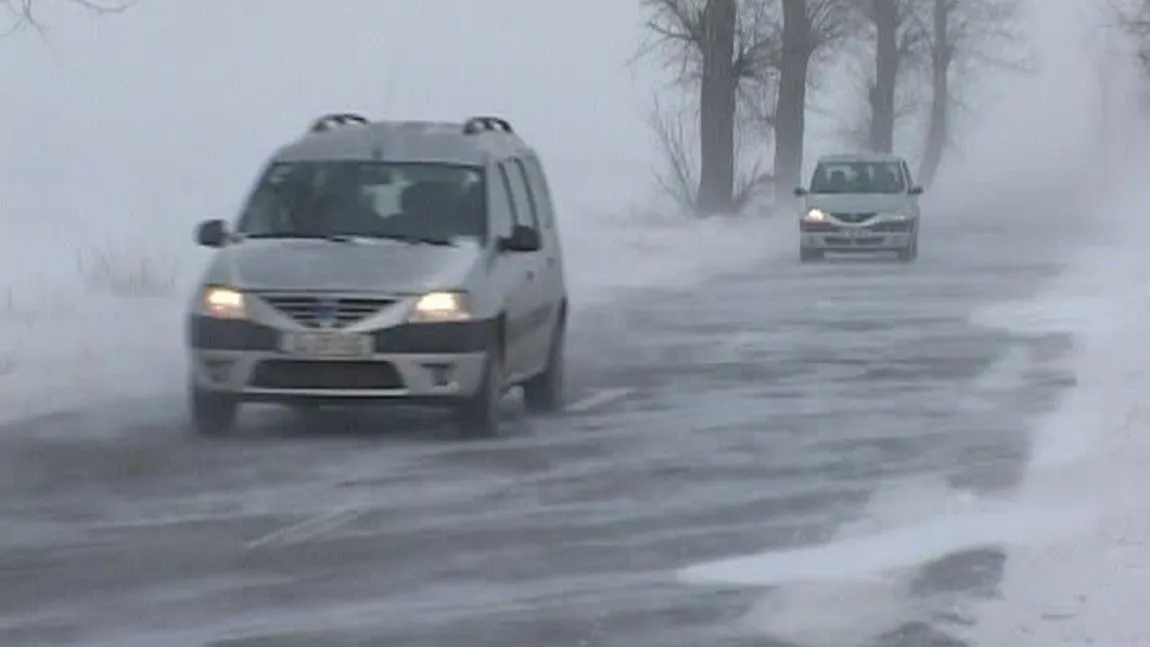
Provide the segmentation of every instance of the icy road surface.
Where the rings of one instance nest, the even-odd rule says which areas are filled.
[[[425,646],[696,647],[703,645],[958,645],[964,601],[993,594],[1011,538],[1045,531],[1044,520],[1004,519],[962,511],[1014,485],[1026,460],[1030,418],[1048,407],[1071,380],[1058,366],[1068,341],[1053,335],[1018,336],[974,324],[980,308],[1033,293],[1059,270],[1069,239],[1049,236],[1063,221],[1052,206],[1031,211],[971,206],[968,214],[941,214],[923,230],[921,261],[913,266],[860,260],[802,266],[788,253],[698,287],[639,291],[574,319],[570,349],[574,411],[554,419],[527,419],[509,402],[507,438],[468,444],[449,439],[439,417],[332,417],[311,429],[276,411],[253,413],[244,437],[209,442],[181,431],[182,401],[133,403],[19,423],[0,432],[0,643],[6,647],[215,645],[221,647],[385,645]],[[732,568],[720,560],[749,555]]]

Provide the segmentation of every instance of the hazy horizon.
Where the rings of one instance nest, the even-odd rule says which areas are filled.
[[[458,120],[475,113],[504,114],[540,150],[554,178],[561,210],[570,226],[577,226],[580,211],[623,211],[651,204],[653,174],[661,161],[646,123],[653,92],[670,80],[654,58],[632,61],[645,35],[639,3],[596,0],[575,12],[560,12],[539,2],[442,0],[419,6],[353,1],[334,4],[250,2],[218,6],[149,0],[122,14],[97,16],[65,3],[43,4],[46,35],[27,29],[0,42],[9,65],[0,70],[0,141],[5,151],[0,172],[7,209],[38,232],[58,235],[63,224],[75,237],[177,235],[184,243],[189,226],[200,219],[231,216],[260,165],[273,148],[294,137],[319,112],[349,109],[380,117]],[[1091,72],[1073,48],[1082,25],[1080,5],[1044,5],[1038,14],[1031,5],[1038,75],[986,74],[972,93],[974,110],[960,119],[956,152],[945,163],[945,175],[986,177],[1032,163],[1037,168],[1078,152],[1086,132],[1084,102],[1093,100],[1073,79],[1087,80]],[[840,67],[826,71],[808,132],[807,162],[829,149],[852,89]],[[913,158],[918,144],[905,136],[898,146]]]

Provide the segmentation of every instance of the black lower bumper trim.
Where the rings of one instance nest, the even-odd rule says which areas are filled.
[[[202,315],[191,315],[188,324],[188,335],[190,347],[199,350],[250,351],[275,351],[278,347],[278,334],[275,329],[248,321],[217,319]]]
[[[478,321],[408,324],[403,324],[375,332],[375,350],[379,353],[470,353],[486,351],[491,346],[497,327],[497,319],[477,320]]]
[[[496,318],[476,321],[435,323],[404,324],[373,332],[375,353],[391,353],[448,354],[482,352],[490,347],[497,328]],[[271,327],[244,320],[223,320],[201,315],[192,315],[188,323],[188,338],[191,349],[203,350],[275,352],[278,348],[279,331]]]
[[[388,362],[368,361],[304,361],[272,359],[262,361],[257,364],[249,381],[249,385],[256,388],[292,390],[322,389],[331,390],[375,390],[402,389],[405,385],[395,366]]]

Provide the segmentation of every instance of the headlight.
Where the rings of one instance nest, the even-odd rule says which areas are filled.
[[[811,222],[821,222],[826,220],[827,214],[823,211],[819,209],[810,209],[803,217],[804,220]]]
[[[472,316],[466,293],[438,291],[426,294],[418,299],[413,309],[412,320],[419,322],[449,322],[470,320]]]
[[[240,292],[230,288],[214,286],[205,288],[204,293],[204,308],[211,316],[222,319],[242,319],[246,316],[244,295]]]

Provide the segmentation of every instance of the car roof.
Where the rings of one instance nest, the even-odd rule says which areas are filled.
[[[433,121],[406,121],[394,120],[372,121],[353,113],[332,113],[316,118],[302,136],[278,149],[273,156],[273,161],[333,161],[337,160],[421,163],[439,163],[480,166],[491,161],[516,156],[533,155],[534,151],[516,134],[507,121],[497,117],[473,117],[461,123]]]
[[[905,161],[902,157],[896,154],[873,152],[856,152],[852,153],[841,153],[821,156],[816,162],[821,163],[866,162],[890,162],[899,163]]]

